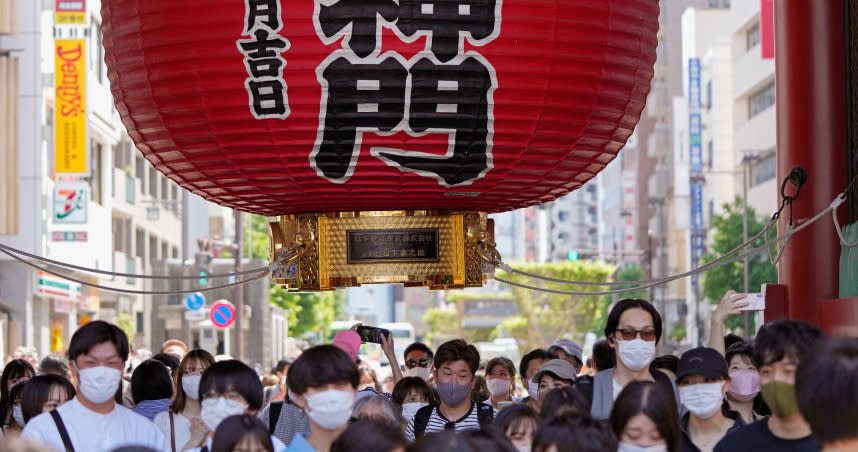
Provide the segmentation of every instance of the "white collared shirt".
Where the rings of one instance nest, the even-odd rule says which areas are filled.
[[[149,447],[161,452],[169,452],[170,448],[167,440],[150,420],[117,403],[109,414],[101,414],[90,410],[82,405],[76,397],[57,408],[65,426],[72,444],[76,452],[109,452],[118,447],[136,445]],[[64,452],[65,448],[57,427],[50,413],[43,413],[29,421],[22,433],[23,437],[37,440],[51,446],[58,451]]]

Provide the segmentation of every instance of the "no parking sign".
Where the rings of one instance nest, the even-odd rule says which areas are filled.
[[[226,328],[232,325],[235,320],[236,314],[234,305],[226,300],[217,300],[212,306],[210,312],[209,317],[214,326],[221,328]]]

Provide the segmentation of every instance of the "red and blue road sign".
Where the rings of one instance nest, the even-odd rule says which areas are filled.
[[[234,305],[228,301],[224,300],[217,300],[212,306],[210,312],[209,317],[214,326],[221,328],[226,328],[232,325],[236,317],[236,313]]]

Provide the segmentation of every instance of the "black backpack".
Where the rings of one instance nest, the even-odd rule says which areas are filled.
[[[282,407],[284,402],[282,401],[275,402],[271,402],[269,406],[269,432],[273,435],[276,426],[278,422]]]
[[[414,419],[414,433],[415,439],[422,437],[428,424],[429,420],[434,409],[440,405],[427,405],[416,412]],[[491,405],[477,402],[476,404],[477,410],[477,418],[480,425],[491,423],[494,417],[494,410]]]

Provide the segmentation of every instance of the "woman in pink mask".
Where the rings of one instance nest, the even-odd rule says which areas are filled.
[[[768,409],[759,395],[761,389],[759,372],[751,360],[752,347],[747,343],[742,342],[731,345],[726,352],[726,357],[730,379],[730,383],[726,399],[731,410],[739,413],[743,421],[748,424],[763,417],[762,411],[768,414]]]

